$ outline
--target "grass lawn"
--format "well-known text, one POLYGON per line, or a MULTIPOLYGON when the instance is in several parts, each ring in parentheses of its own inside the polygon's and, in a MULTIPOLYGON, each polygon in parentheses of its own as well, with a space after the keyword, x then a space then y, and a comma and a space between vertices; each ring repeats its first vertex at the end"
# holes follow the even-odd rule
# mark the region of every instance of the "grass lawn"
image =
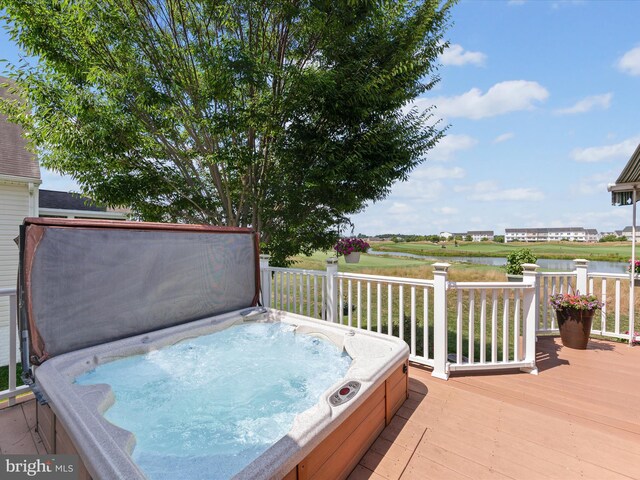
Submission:
POLYGON ((372 242, 371 245, 374 250, 381 251, 394 251, 435 256, 470 256, 505 257, 514 250, 528 247, 538 258, 555 259, 569 259, 582 258, 593 260, 626 262, 631 257, 631 244, 626 242, 587 243, 575 242, 549 242, 531 243, 515 242, 506 244, 491 242, 468 242, 458 241, 457 248, 454 242, 442 242, 438 244, 427 242, 412 242, 404 243, 382 242, 372 242))
MULTIPOLYGON (((8 389, 8 366, 2 366, 0 369, 0 391, 8 389)), ((16 381, 16 385, 22 385, 23 383, 20 377, 22 372, 21 369, 21 364, 18 363, 17 366, 16 381)))

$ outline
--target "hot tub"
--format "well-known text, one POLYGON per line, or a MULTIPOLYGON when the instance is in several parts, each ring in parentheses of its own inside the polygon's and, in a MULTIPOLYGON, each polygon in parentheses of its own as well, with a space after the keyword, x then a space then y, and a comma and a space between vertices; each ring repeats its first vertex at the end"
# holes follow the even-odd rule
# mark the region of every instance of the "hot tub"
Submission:
MULTIPOLYGON (((398 339, 258 306, 257 239, 251 232, 239 228, 229 231, 212 228, 104 222, 28 219, 21 233, 21 257, 19 289, 21 298, 20 321, 23 335, 30 343, 22 345, 23 363, 34 362, 34 375, 25 377, 45 403, 37 406, 38 431, 49 453, 77 453, 81 459, 80 478, 111 479, 155 478, 151 468, 141 469, 132 456, 136 446, 135 434, 110 422, 104 415, 118 399, 109 384, 79 384, 77 379, 101 366, 180 345, 183 349, 209 335, 250 324, 283 325, 295 335, 330 342, 335 350, 347 353, 351 362, 343 377, 330 382, 314 404, 294 416, 289 430, 234 474, 234 478, 325 478, 329 479, 346 478, 407 397, 408 346, 398 339), (92 301, 99 290, 110 300, 92 301), (81 258, 81 264, 69 266, 70 258, 81 258), (175 272, 175 279, 156 276, 175 272)), ((207 445, 198 445, 200 458, 209 467, 201 478, 216 478, 215 458, 207 459, 207 445)), ((197 404, 208 409, 207 397, 197 404)))

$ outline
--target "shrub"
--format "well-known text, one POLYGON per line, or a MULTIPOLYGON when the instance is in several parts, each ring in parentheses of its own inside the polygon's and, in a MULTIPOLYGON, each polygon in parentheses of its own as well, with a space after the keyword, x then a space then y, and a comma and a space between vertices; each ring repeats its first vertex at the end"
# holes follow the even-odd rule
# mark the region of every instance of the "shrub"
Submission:
POLYGON ((527 263, 534 263, 538 260, 529 249, 520 249, 510 253, 507 257, 506 273, 512 275, 522 275, 523 271, 522 264, 527 263))

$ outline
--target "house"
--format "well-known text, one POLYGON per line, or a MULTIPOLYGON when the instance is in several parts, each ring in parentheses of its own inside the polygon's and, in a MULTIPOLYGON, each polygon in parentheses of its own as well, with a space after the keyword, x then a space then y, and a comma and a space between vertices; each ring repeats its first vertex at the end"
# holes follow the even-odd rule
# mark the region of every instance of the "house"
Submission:
MULTIPOLYGON (((13 240, 19 233, 19 226, 25 216, 38 216, 38 188, 41 183, 40 172, 35 155, 27 150, 27 142, 23 136, 20 127, 7 121, 6 116, 0 114, 0 288, 15 288, 17 279, 18 249, 13 240)), ((9 304, 7 297, 1 297, 0 302, 0 334, 3 338, 8 336, 9 304)), ((5 365, 8 360, 8 345, 3 342, 0 346, 0 365, 5 365)), ((15 98, 4 87, 0 87, 0 97, 5 98, 15 98)), ((6 79, 0 77, 0 83, 5 83, 6 79)))
POLYGON ((122 209, 115 210, 100 206, 96 204, 89 198, 73 193, 39 189, 39 202, 38 217, 87 218, 117 220, 125 220, 127 217, 128 210, 122 209))
POLYGON ((487 239, 491 241, 494 239, 494 231, 468 231, 466 235, 471 236, 473 242, 479 242, 483 240, 483 239, 487 239))
MULTIPOLYGON (((625 236, 628 241, 632 241, 633 236, 632 231, 632 227, 630 226, 626 226, 621 232, 621 236, 625 236)), ((636 241, 640 241, 640 227, 636 227, 636 241)))
MULTIPOLYGON (((0 115, 0 288, 15 288, 17 279, 18 249, 14 241, 19 233, 19 228, 25 217, 48 216, 70 218, 98 218, 116 220, 123 220, 127 218, 127 210, 110 210, 93 204, 91 200, 76 194, 39 189, 41 182, 40 169, 35 155, 27 149, 27 142, 19 125, 8 122, 6 116, 0 115)), ((0 337, 4 338, 8 336, 9 320, 9 303, 7 297, 0 297, 0 337)), ((0 341, 0 366, 8 363, 8 349, 6 343, 0 341)), ((6 88, 0 87, 0 95, 4 98, 15 98, 6 88)), ((0 77, 0 84, 9 83, 7 79, 0 77)))

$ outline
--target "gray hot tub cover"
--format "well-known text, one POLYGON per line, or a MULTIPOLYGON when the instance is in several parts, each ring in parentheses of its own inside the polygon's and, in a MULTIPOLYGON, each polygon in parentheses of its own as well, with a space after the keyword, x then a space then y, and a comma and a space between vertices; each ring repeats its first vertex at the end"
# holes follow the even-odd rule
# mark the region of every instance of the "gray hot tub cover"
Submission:
POLYGON ((30 361, 36 365, 53 356, 91 346, 235 310, 257 305, 259 296, 259 261, 257 236, 251 229, 193 225, 43 218, 26 218, 21 231, 21 251, 19 289, 21 325, 28 325, 30 361))

